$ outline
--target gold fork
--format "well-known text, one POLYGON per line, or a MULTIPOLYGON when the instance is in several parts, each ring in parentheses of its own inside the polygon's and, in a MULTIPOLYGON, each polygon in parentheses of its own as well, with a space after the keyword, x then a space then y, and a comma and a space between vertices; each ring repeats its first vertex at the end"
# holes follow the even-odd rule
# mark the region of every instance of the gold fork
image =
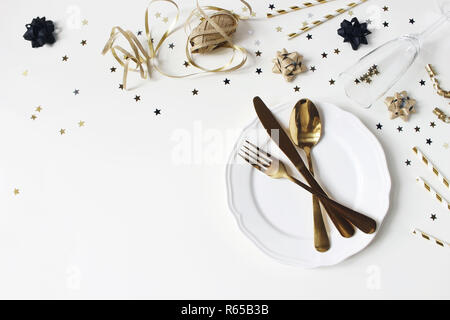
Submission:
POLYGON ((291 176, 288 172, 283 162, 273 157, 268 153, 247 140, 241 148, 238 154, 246 161, 255 168, 272 178, 278 179, 282 178, 290 180, 312 194, 316 195, 323 204, 330 207, 360 230, 368 234, 373 233, 376 229, 376 223, 373 219, 351 209, 331 199, 324 194, 314 191, 311 187, 291 176))

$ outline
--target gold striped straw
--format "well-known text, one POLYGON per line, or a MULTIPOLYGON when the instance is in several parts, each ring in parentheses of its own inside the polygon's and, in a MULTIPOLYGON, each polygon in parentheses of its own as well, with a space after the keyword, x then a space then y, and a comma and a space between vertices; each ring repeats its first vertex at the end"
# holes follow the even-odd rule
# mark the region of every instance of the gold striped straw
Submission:
POLYGON ((413 152, 418 156, 431 172, 433 172, 439 180, 440 181, 448 188, 450 188, 449 184, 449 180, 436 168, 433 164, 422 152, 418 147, 413 147, 413 152))
POLYGON ((424 186, 425 190, 427 190, 433 197, 434 198, 444 205, 449 211, 450 209, 450 205, 448 201, 440 194, 434 189, 430 186, 431 185, 422 179, 424 178, 418 177, 416 179, 418 182, 424 186))
POLYGON ((280 9, 275 11, 275 13, 267 13, 267 18, 272 18, 281 15, 293 12, 307 8, 322 4, 331 2, 336 0, 314 0, 310 2, 305 2, 297 6, 291 6, 287 9, 280 9))
POLYGON ((346 12, 360 4, 361 4, 367 1, 368 0, 357 0, 359 1, 352 2, 346 5, 345 7, 337 9, 334 13, 330 14, 329 14, 302 27, 299 32, 296 32, 288 34, 289 39, 292 39, 312 29, 317 26, 338 16, 346 12))
POLYGON ((416 228, 414 230, 413 228, 412 234, 416 235, 420 235, 422 239, 428 240, 433 242, 439 246, 444 247, 450 247, 450 244, 437 238, 426 233, 416 228))

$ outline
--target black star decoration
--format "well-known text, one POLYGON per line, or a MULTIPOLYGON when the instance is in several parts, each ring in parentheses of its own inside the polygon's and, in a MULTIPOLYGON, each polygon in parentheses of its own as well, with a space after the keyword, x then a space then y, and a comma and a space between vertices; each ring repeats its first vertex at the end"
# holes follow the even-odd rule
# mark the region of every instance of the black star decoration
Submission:
POLYGON ((110 72, 116 72, 116 67, 111 67, 110 70, 110 72))
POLYGON ((431 214, 430 219, 432 219, 434 221, 437 219, 436 214, 431 214))
POLYGON ((398 132, 402 132, 403 131, 403 127, 399 126, 397 128, 398 132))
POLYGON ((275 7, 275 5, 273 4, 269 4, 269 9, 273 10, 275 7))
POLYGON ((435 128, 436 126, 435 122, 430 122, 430 127, 435 128))
POLYGON ((379 122, 376 126, 376 127, 378 130, 382 130, 383 125, 380 123, 379 122))
POLYGON ((140 101, 140 96, 139 95, 135 95, 134 99, 136 102, 140 101))
POLYGON ((335 54, 339 54, 340 52, 340 51, 337 47, 334 51, 335 54))
POLYGON ((334 79, 330 79, 329 81, 330 85, 334 85, 335 84, 335 80, 334 79))
POLYGON ((384 27, 388 27, 389 25, 390 24, 386 21, 384 21, 383 24, 384 27))
POLYGON ((383 9, 384 11, 388 11, 390 9, 386 6, 384 6, 383 9))
POLYGON ((315 66, 311 66, 310 69, 310 71, 315 72, 316 71, 316 67, 315 66))
POLYGON ((412 17, 410 20, 409 18, 409 23, 412 24, 416 23, 415 22, 415 21, 412 17))
POLYGON ((230 80, 227 78, 226 77, 223 81, 225 85, 229 85, 230 84, 230 80))
POLYGON ((407 159, 405 162, 406 166, 410 166, 411 164, 411 160, 407 159))
POLYGON ((175 45, 172 43, 170 43, 169 46, 170 49, 173 49, 175 45))
POLYGON ((190 65, 188 61, 184 61, 183 65, 186 67, 188 67, 190 65))
POLYGON ((258 50, 258 51, 255 52, 255 55, 258 57, 260 57, 262 53, 262 52, 258 50))
POLYGON ((84 46, 88 43, 87 42, 86 40, 82 40, 80 44, 83 46, 84 46))
POLYGON ((123 84, 119 84, 119 89, 123 90, 124 88, 123 84))
POLYGON ((327 58, 328 54, 324 52, 320 55, 322 55, 322 58, 327 58))
POLYGON ((137 35, 142 35, 142 31, 138 30, 140 31, 137 31, 137 35))
POLYGON ((429 138, 427 139, 426 140, 426 144, 431 145, 432 144, 432 140, 433 139, 429 138))
POLYGON ((420 132, 420 127, 417 126, 414 128, 415 132, 420 132))
POLYGON ((349 42, 351 45, 353 50, 357 50, 361 44, 368 44, 366 36, 372 33, 367 29, 367 23, 360 23, 356 17, 349 21, 344 19, 340 25, 340 27, 337 31, 338 35, 344 38, 344 42, 349 42))
POLYGON ((73 91, 74 95, 78 95, 80 91, 79 89, 76 89, 73 91))
POLYGON ((301 87, 295 86, 294 89, 295 92, 299 92, 300 88, 301 87))
POLYGON ((306 38, 309 40, 310 40, 314 37, 310 34, 307 34, 306 38))
POLYGON ((198 91, 199 92, 197 89, 193 89, 195 90, 192 90, 192 94, 194 95, 198 95, 198 91))
POLYGON ((154 112, 156 116, 157 115, 160 115, 161 114, 161 110, 156 108, 154 112))
POLYGON ((262 73, 262 69, 261 68, 257 68, 256 71, 257 74, 261 74, 262 73))
POLYGON ((68 61, 68 56, 66 55, 62 57, 62 61, 65 61, 63 62, 68 61))
POLYGON ((426 84, 426 83, 423 79, 419 81, 420 85, 423 86, 426 84))

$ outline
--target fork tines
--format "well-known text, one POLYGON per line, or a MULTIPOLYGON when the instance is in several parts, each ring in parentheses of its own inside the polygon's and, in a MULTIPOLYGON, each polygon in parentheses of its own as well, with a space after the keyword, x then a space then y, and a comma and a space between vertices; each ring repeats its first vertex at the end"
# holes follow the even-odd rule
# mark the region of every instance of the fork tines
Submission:
POLYGON ((238 154, 245 160, 257 169, 263 171, 270 166, 272 162, 270 154, 266 152, 247 140, 246 139, 243 145, 242 145, 240 150, 238 154))

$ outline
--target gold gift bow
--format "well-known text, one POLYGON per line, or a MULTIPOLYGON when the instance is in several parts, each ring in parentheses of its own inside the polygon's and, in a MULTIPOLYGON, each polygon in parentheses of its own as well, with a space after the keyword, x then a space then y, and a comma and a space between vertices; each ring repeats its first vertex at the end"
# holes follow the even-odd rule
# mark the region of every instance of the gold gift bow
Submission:
MULTIPOLYGON (((124 69, 123 78, 123 88, 127 89, 127 83, 128 71, 139 72, 142 79, 150 78, 151 66, 160 73, 168 77, 175 78, 182 78, 206 72, 218 72, 233 71, 238 69, 244 65, 247 60, 247 51, 242 47, 235 45, 225 31, 213 21, 209 17, 204 10, 210 10, 228 14, 235 19, 241 20, 248 19, 248 17, 242 17, 225 9, 213 6, 208 6, 200 7, 198 0, 197 1, 197 8, 193 10, 184 25, 186 31, 189 26, 191 21, 195 16, 201 19, 205 19, 212 25, 215 30, 223 36, 233 50, 233 54, 229 61, 224 65, 217 68, 211 69, 206 68, 199 65, 193 60, 189 46, 189 36, 186 42, 186 56, 190 64, 203 71, 184 75, 171 75, 161 70, 155 65, 150 62, 157 57, 159 49, 166 39, 173 33, 175 25, 178 21, 180 11, 178 6, 173 0, 152 0, 146 9, 145 16, 145 28, 149 53, 144 48, 135 35, 129 30, 125 31, 119 26, 113 27, 109 39, 105 45, 101 55, 105 55, 109 51, 124 69), (155 48, 152 41, 148 15, 149 7, 156 2, 167 2, 173 5, 177 11, 176 15, 172 22, 159 41, 155 48), (132 53, 120 46, 114 44, 119 35, 123 35, 128 42, 133 52, 132 53), (233 67, 227 68, 233 64, 237 50, 243 55, 241 62, 233 67), (130 69, 130 60, 136 64, 135 69, 130 69), (119 50, 124 56, 124 61, 117 53, 119 50), (143 65, 147 67, 147 72, 144 68, 143 65)), ((249 10, 252 15, 252 8, 246 1, 240 0, 249 10)))

